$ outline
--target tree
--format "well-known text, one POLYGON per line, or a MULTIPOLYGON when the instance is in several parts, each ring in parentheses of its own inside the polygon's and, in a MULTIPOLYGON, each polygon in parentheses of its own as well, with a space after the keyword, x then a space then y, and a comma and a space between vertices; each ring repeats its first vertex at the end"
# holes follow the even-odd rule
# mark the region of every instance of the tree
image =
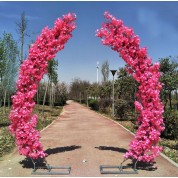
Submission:
POLYGON ((160 81, 163 83, 162 98, 164 102, 165 107, 165 109, 169 100, 169 108, 172 109, 172 93, 173 91, 177 91, 178 83, 178 63, 174 62, 173 63, 173 59, 170 55, 169 57, 163 58, 160 59, 160 65, 161 77, 160 81))
POLYGON ((125 68, 119 68, 118 73, 118 79, 116 79, 115 84, 115 88, 116 94, 115 99, 116 97, 116 102, 115 107, 116 105, 116 111, 118 115, 121 119, 127 119, 126 115, 127 116, 129 116, 132 112, 133 114, 134 108, 135 94, 137 90, 138 86, 138 84, 133 78, 133 77, 126 72, 125 68))
POLYGON ((3 42, 4 41, 0 40, 0 83, 1 81, 0 85, 1 83, 0 88, 0 107, 2 105, 3 99, 3 80, 4 78, 5 72, 6 66, 5 68, 6 64, 5 55, 4 49, 3 42))
POLYGON ((49 61, 48 64, 48 74, 50 89, 50 97, 49 102, 51 107, 52 106, 54 105, 55 97, 55 89, 54 85, 56 85, 58 81, 58 77, 57 70, 58 62, 54 59, 53 59, 49 61))
POLYGON ((0 71, 1 85, 3 94, 4 102, 4 113, 5 111, 6 100, 8 97, 8 106, 10 106, 10 95, 13 93, 15 84, 15 79, 17 71, 17 54, 18 56, 17 44, 13 38, 13 37, 11 34, 5 33, 4 32, 3 37, 0 41, 0 71))
POLYGON ((89 92, 90 83, 87 81, 83 80, 83 81, 77 78, 73 80, 70 85, 69 93, 69 97, 74 100, 79 101, 81 102, 79 103, 87 101, 87 99, 89 92))
POLYGON ((112 93, 112 82, 110 81, 106 81, 108 82, 102 82, 104 83, 100 84, 99 89, 99 110, 105 113, 108 113, 110 107, 112 103, 111 97, 112 93))
POLYGON ((101 70, 103 78, 103 82, 107 82, 109 77, 109 65, 108 61, 105 61, 102 65, 101 70))
POLYGON ((50 106, 53 106, 55 101, 55 93, 54 88, 55 90, 54 84, 56 85, 58 81, 58 75, 56 70, 57 70, 58 63, 54 58, 49 61, 48 62, 48 68, 47 66, 48 74, 47 72, 48 79, 47 83, 45 85, 45 90, 43 99, 42 114, 44 118, 44 107, 46 100, 47 92, 49 87, 49 102, 50 106))
POLYGON ((56 99, 54 104, 56 105, 63 106, 65 103, 66 105, 67 95, 67 85, 66 84, 62 82, 63 83, 60 83, 56 84, 56 88, 55 97, 56 99))
POLYGON ((16 23, 17 27, 17 31, 20 36, 20 41, 21 45, 20 50, 20 63, 22 63, 24 59, 24 53, 23 55, 24 51, 24 48, 25 36, 29 36, 26 31, 27 31, 28 20, 27 19, 25 16, 25 12, 22 12, 20 18, 21 19, 17 22, 16 23))
POLYGON ((53 59, 49 61, 48 64, 48 74, 47 74, 49 79, 51 83, 57 84, 58 80, 57 68, 58 66, 58 61, 54 59, 53 59))

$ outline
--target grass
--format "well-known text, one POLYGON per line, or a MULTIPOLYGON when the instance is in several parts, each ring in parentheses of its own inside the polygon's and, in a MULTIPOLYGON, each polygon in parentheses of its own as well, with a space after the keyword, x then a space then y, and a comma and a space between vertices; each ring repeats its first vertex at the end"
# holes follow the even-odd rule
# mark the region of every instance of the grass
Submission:
MULTIPOLYGON (((6 154, 10 153, 15 147, 15 143, 14 139, 11 135, 8 129, 9 124, 10 126, 10 121, 8 118, 9 113, 10 109, 8 108, 6 108, 6 113, 3 113, 3 110, 1 106, 0 111, 0 157, 4 156, 6 154)), ((49 106, 44 106, 44 116, 43 118, 42 110, 42 106, 40 105, 36 105, 34 111, 32 112, 38 115, 38 121, 36 129, 39 130, 41 130, 51 123, 56 119, 57 119, 57 116, 59 116, 62 110, 62 107, 60 106, 51 107, 49 106)))
POLYGON ((57 117, 58 116, 59 116, 62 110, 62 107, 60 106, 56 106, 52 107, 48 106, 44 106, 44 115, 43 117, 42 110, 42 105, 36 105, 34 111, 35 114, 37 114, 39 119, 37 125, 37 130, 41 130, 54 121, 57 117))
POLYGON ((159 143, 163 148, 163 153, 175 162, 178 163, 178 140, 173 140, 163 139, 163 137, 159 143))

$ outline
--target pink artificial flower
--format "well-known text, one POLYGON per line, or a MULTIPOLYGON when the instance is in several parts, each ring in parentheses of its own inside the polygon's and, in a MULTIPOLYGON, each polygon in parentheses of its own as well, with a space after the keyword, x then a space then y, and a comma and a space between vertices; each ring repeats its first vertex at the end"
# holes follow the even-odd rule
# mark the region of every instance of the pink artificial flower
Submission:
POLYGON ((136 133, 135 139, 130 142, 130 148, 128 152, 124 154, 124 157, 128 159, 129 158, 136 159, 140 161, 148 162, 152 162, 159 153, 162 147, 156 146, 160 138, 160 133, 164 130, 163 121, 163 105, 160 100, 160 92, 162 88, 162 84, 159 82, 160 74, 159 69, 161 64, 157 63, 153 64, 151 59, 147 53, 147 48, 139 48, 140 42, 139 37, 135 35, 133 30, 128 27, 124 26, 123 21, 119 20, 112 16, 109 12, 105 12, 104 15, 107 22, 102 24, 102 29, 98 30, 96 35, 101 39, 102 44, 106 45, 110 47, 114 50, 118 52, 119 54, 128 65, 127 72, 132 75, 135 80, 140 84, 138 92, 136 93, 137 101, 135 101, 135 106, 140 115, 139 115, 137 119, 137 123, 139 127, 136 133))
POLYGON ((17 146, 20 154, 24 155, 33 159, 43 158, 47 156, 47 155, 44 151, 40 141, 39 142, 40 136, 40 132, 35 129, 38 120, 37 115, 31 115, 35 105, 33 99, 36 94, 39 83, 43 76, 47 73, 47 69, 48 61, 55 57, 55 56, 58 51, 63 49, 65 44, 72 36, 71 32, 76 28, 75 22, 74 22, 76 18, 75 14, 70 13, 63 16, 63 19, 57 19, 53 29, 50 29, 46 26, 42 31, 41 35, 37 38, 36 42, 30 46, 28 58, 21 64, 19 73, 19 77, 16 83, 16 87, 17 91, 15 95, 12 98, 12 109, 10 113, 9 118, 11 120, 11 124, 9 127, 11 134, 15 136, 17 146))

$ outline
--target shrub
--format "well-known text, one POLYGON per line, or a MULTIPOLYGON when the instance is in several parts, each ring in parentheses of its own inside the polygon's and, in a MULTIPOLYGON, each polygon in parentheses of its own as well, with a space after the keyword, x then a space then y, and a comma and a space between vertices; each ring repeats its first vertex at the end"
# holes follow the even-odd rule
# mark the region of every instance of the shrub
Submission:
POLYGON ((120 99, 118 99, 115 103, 115 113, 120 119, 125 120, 126 114, 128 108, 128 104, 126 100, 120 99))
POLYGON ((108 111, 109 113, 109 109, 112 105, 112 101, 109 99, 101 99, 99 102, 99 109, 100 111, 105 113, 108 114, 109 114, 108 111))
POLYGON ((89 104, 89 108, 90 106, 92 110, 98 111, 99 109, 99 104, 98 100, 94 99, 89 99, 88 104, 89 104))
POLYGON ((165 129, 162 134, 162 138, 163 137, 170 139, 174 139, 178 138, 178 112, 171 110, 166 110, 164 113, 164 119, 165 129))
POLYGON ((13 138, 9 132, 8 128, 7 127, 3 127, 2 129, 1 127, 1 133, 2 135, 0 137, 0 157, 1 157, 7 153, 8 152, 9 152, 14 148, 15 144, 14 138, 13 138))

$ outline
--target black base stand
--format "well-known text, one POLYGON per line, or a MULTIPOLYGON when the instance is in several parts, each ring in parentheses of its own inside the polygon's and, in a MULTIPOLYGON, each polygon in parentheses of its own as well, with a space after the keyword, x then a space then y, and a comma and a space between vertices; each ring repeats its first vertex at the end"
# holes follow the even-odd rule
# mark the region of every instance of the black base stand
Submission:
POLYGON ((31 174, 36 175, 69 175, 71 170, 71 166, 50 166, 45 159, 40 159, 42 160, 37 159, 39 160, 34 160, 36 161, 32 160, 32 161, 34 165, 33 172, 32 170, 31 174), (53 171, 54 169, 58 169, 60 171, 53 171))
POLYGON ((120 166, 105 165, 101 165, 100 168, 100 173, 103 174, 138 174, 138 172, 136 168, 137 160, 134 164, 133 162, 134 167, 130 166, 125 166, 121 165, 127 160, 124 160, 121 164, 120 166), (124 169, 128 169, 131 168, 131 170, 126 170, 124 169))

